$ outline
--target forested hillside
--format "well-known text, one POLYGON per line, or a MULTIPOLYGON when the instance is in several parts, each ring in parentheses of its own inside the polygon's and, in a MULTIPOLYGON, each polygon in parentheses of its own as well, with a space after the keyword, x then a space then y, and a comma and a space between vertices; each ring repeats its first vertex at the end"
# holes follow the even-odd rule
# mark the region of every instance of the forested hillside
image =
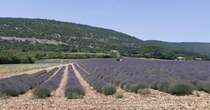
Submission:
POLYGON ((105 57, 113 57, 108 53, 112 50, 118 50, 123 56, 144 57, 153 58, 170 59, 174 59, 178 56, 184 56, 189 58, 200 57, 204 59, 208 59, 207 52, 209 55, 210 51, 207 50, 208 46, 201 46, 205 51, 200 50, 200 45, 186 44, 187 46, 183 45, 166 43, 160 43, 146 42, 129 35, 119 32, 112 30, 95 27, 84 25, 72 23, 55 21, 56 20, 34 19, 12 18, 0 18, 0 63, 19 63, 30 63, 37 59, 52 58, 76 58, 105 57))
POLYGON ((149 41, 145 41, 145 44, 151 46, 156 46, 165 48, 176 49, 180 49, 190 52, 203 54, 208 55, 210 55, 210 43, 206 43, 192 42, 183 42, 179 43, 167 42, 159 41, 151 40, 149 41))

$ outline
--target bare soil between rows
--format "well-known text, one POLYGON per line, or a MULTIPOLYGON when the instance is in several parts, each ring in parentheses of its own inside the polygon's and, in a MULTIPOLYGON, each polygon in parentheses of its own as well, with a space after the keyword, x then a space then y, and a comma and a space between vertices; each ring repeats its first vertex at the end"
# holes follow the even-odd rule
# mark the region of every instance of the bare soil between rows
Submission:
POLYGON ((197 95, 183 96, 179 96, 181 97, 174 96, 157 91, 153 90, 151 94, 146 96, 138 94, 128 93, 124 93, 124 97, 120 99, 115 98, 114 96, 102 97, 85 97, 82 99, 67 99, 63 97, 55 97, 55 96, 45 99, 34 99, 31 97, 25 95, 17 97, 13 97, 5 99, 0 99, 0 110, 210 110, 210 98, 208 94, 201 92, 199 93, 201 97, 195 96, 197 95))

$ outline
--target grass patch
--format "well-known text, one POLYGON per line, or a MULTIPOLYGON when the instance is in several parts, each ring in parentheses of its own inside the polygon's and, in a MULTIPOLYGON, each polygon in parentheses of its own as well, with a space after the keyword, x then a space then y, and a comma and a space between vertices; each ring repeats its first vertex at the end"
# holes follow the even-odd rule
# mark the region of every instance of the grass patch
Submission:
POLYGON ((72 88, 74 89, 70 89, 66 90, 65 96, 69 99, 75 99, 84 98, 82 97, 86 95, 85 94, 84 90, 83 90, 79 88, 72 88))
POLYGON ((0 74, 9 74, 22 72, 31 70, 44 68, 56 65, 54 64, 4 64, 2 65, 1 63, 0 68, 0 74))

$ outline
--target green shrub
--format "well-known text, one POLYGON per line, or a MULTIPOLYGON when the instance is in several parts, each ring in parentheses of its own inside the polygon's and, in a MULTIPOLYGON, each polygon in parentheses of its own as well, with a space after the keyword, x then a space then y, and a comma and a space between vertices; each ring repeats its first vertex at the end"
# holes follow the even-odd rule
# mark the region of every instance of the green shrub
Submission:
POLYGON ((106 86, 102 88, 102 93, 105 95, 112 95, 116 93, 116 88, 113 86, 106 86))
POLYGON ((210 93, 210 84, 201 84, 196 86, 198 87, 196 88, 200 88, 197 90, 201 91, 205 91, 204 92, 210 93))
POLYGON ((157 85, 157 90, 164 92, 169 92, 170 84, 171 83, 165 82, 159 82, 157 85))
POLYGON ((194 86, 196 90, 200 91, 204 91, 204 84, 200 82, 194 81, 191 82, 193 86, 194 86))
POLYGON ((185 95, 192 94, 193 88, 191 85, 183 83, 177 83, 173 85, 171 85, 171 87, 169 89, 169 93, 176 95, 185 95))
POLYGON ((116 58, 120 58, 121 56, 119 51, 117 50, 111 50, 109 53, 111 57, 116 58))
POLYGON ((2 95, 6 96, 10 96, 15 97, 19 95, 19 92, 17 90, 13 89, 6 89, 2 91, 1 94, 2 95))
POLYGON ((0 92, 0 97, 3 97, 7 96, 5 93, 0 92))
POLYGON ((74 89, 70 89, 66 90, 65 96, 69 99, 76 99, 81 98, 86 95, 85 94, 84 90, 83 90, 79 88, 72 88, 74 89))
POLYGON ((150 84, 150 88, 155 89, 153 90, 158 90, 158 84, 160 83, 156 82, 154 82, 150 84))
POLYGON ((33 91, 33 95, 37 98, 46 98, 51 96, 51 93, 48 89, 44 88, 37 88, 33 91))
POLYGON ((203 82, 199 81, 192 81, 192 83, 195 88, 195 90, 202 91, 209 93, 210 93, 210 83, 203 82))
POLYGON ((127 84, 126 91, 131 92, 138 93, 139 88, 140 89, 144 89, 147 88, 145 85, 141 84, 129 84, 128 86, 127 84))

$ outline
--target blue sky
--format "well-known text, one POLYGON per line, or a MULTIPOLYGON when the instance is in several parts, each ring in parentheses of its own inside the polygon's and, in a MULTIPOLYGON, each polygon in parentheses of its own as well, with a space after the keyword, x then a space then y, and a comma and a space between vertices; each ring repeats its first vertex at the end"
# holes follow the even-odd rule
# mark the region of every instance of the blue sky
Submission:
POLYGON ((160 40, 174 42, 210 42, 210 0, 0 0, 0 17, 16 17, 39 18, 55 19, 57 20, 73 22, 107 28, 130 34, 141 39, 146 40, 160 40))

